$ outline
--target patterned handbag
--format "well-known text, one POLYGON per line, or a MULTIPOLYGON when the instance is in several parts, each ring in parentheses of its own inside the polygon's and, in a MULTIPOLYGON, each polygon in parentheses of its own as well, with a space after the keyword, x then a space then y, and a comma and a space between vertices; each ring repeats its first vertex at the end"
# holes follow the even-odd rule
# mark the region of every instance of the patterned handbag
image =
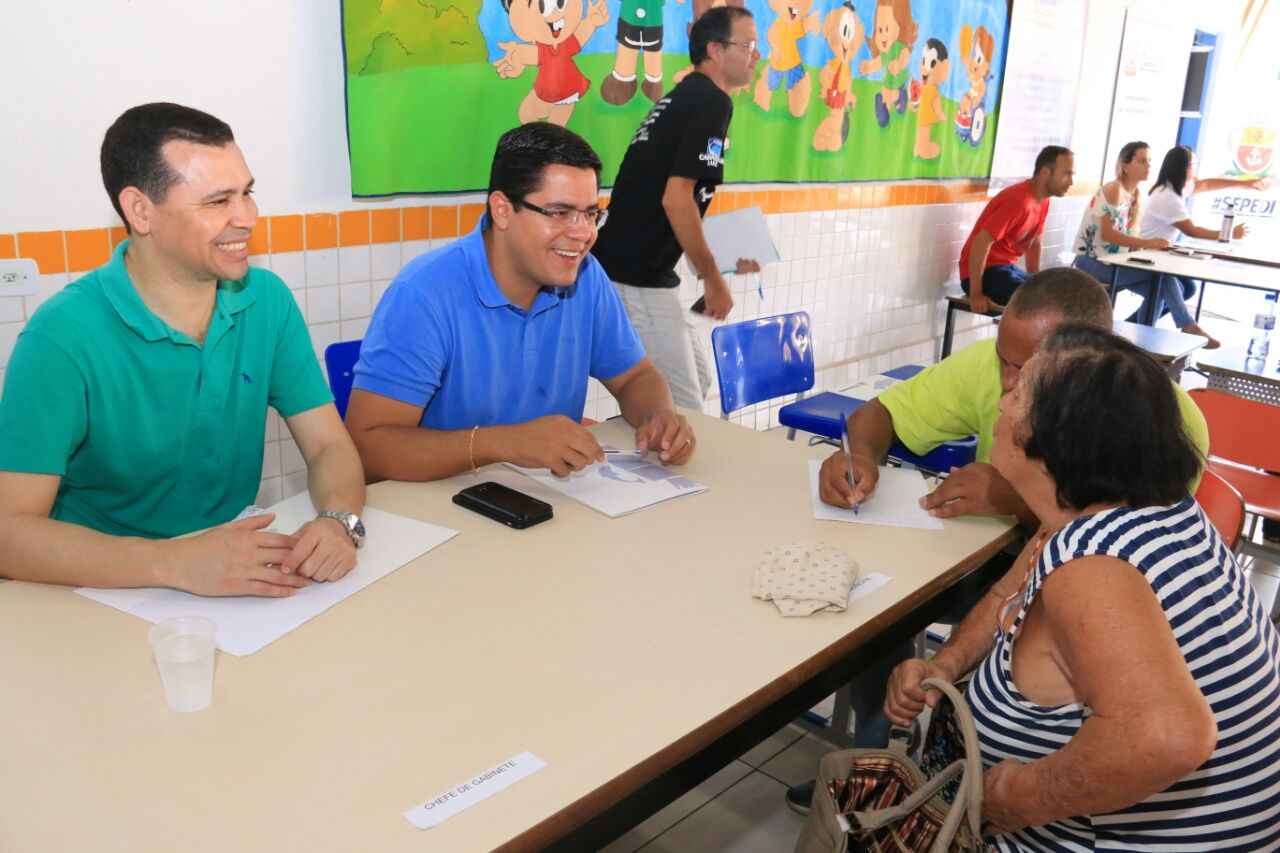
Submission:
MULTIPOLYGON (((950 701, 954 714, 950 716, 962 734, 964 755, 930 776, 908 757, 904 742, 892 740, 888 749, 853 749, 829 753, 820 760, 811 809, 795 853, 956 853, 988 850, 980 835, 983 777, 977 734, 969 708, 961 693, 950 683, 932 678, 922 681, 922 687, 939 689, 950 701)), ((936 713, 930 727, 932 735, 938 721, 936 713)))

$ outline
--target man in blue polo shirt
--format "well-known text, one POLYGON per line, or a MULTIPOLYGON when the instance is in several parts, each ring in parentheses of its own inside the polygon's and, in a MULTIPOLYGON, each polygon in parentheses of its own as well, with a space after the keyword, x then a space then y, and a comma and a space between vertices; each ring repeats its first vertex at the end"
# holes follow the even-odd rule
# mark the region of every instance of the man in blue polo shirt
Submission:
POLYGON ((0 408, 0 575, 20 580, 104 587, 169 586, 200 594, 286 596, 316 581, 337 580, 352 570, 363 526, 364 481, 357 454, 339 419, 293 297, 276 275, 248 267, 248 239, 257 219, 252 177, 228 125, 210 115, 175 104, 148 104, 128 110, 107 130, 100 153, 104 185, 129 234, 107 264, 66 287, 34 313, 14 347, 0 408), (281 413, 307 462, 311 500, 321 515, 291 534, 266 532, 273 516, 234 520, 258 493, 268 404, 281 413))
POLYGON ((605 458, 599 443, 581 424, 589 376, 599 379, 618 401, 623 416, 634 428, 637 449, 655 451, 663 462, 680 465, 691 457, 696 441, 687 420, 675 410, 667 383, 648 359, 607 277, 589 252, 605 214, 598 206, 599 159, 589 145, 574 133, 551 123, 531 123, 507 132, 499 140, 491 170, 486 213, 474 233, 408 263, 381 300, 363 343, 347 414, 348 424, 369 477, 419 481, 441 478, 499 461, 549 470, 562 476, 605 458))

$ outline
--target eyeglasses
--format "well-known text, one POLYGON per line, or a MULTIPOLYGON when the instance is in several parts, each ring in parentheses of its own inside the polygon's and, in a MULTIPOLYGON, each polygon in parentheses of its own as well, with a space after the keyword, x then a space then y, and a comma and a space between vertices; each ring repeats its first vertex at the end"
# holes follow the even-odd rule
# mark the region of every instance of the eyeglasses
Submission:
POLYGON ((726 40, 720 43, 727 45, 733 45, 745 47, 748 53, 754 53, 758 43, 754 40, 745 42, 741 42, 729 40, 726 40))
POLYGON ((513 202, 517 208, 523 207, 549 218, 557 226, 563 228, 571 227, 585 220, 587 224, 596 229, 603 227, 608 217, 608 209, 592 208, 584 210, 571 207, 559 206, 544 208, 524 200, 513 202))

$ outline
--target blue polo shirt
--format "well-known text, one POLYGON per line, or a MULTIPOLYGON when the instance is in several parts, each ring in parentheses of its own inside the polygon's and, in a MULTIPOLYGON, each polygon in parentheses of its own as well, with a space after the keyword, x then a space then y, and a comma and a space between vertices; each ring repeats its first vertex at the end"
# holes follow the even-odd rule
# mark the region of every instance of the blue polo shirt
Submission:
POLYGON ((527 311, 508 301, 490 271, 482 233, 487 217, 472 233, 446 246, 414 259, 401 271, 379 303, 368 329, 354 373, 353 387, 424 408, 420 426, 441 430, 521 423, 555 413, 580 421, 585 407, 588 376, 603 380, 625 373, 644 357, 644 350, 615 291, 599 263, 588 252, 573 286, 542 288, 527 311))
POLYGON ((126 241, 105 265, 67 286, 37 310, 18 338, 6 375, 0 406, 0 471, 54 475, 61 478, 51 517, 111 534, 166 538, 225 523, 254 501, 259 489, 268 405, 286 418, 332 402, 298 306, 282 281, 269 271, 251 267, 243 280, 218 282, 214 310, 202 345, 171 327, 149 309, 135 290, 125 263, 126 241))

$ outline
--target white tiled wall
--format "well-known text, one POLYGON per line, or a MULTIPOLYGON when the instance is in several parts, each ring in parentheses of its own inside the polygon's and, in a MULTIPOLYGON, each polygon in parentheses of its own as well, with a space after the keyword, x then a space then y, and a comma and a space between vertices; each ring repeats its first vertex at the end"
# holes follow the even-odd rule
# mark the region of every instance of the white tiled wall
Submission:
MULTIPOLYGON (((903 364, 935 361, 945 314, 940 294, 943 283, 955 279, 960 248, 983 205, 971 203, 769 215, 769 225, 783 261, 766 268, 757 291, 756 276, 733 277, 735 305, 730 322, 805 309, 811 316, 817 368, 816 391, 844 389, 865 377, 903 364)), ((289 286, 305 317, 319 361, 329 343, 363 337, 374 307, 401 266, 418 255, 449 241, 425 240, 258 256, 252 262, 274 270, 289 286)), ((282 421, 272 412, 268 419, 260 504, 268 505, 307 487, 303 459, 282 421)), ((69 281, 71 275, 42 276, 38 296, 0 298, 0 382, 19 331, 34 309, 69 281)), ((1054 199, 1044 239, 1044 264, 1054 265, 1074 235, 1086 198, 1054 199)), ((731 416, 734 421, 760 430, 777 426, 777 409, 790 401, 784 399, 743 409, 731 416)), ((601 420, 617 414, 617 404, 599 383, 591 380, 585 416, 601 420)), ((956 348, 995 331, 989 320, 962 314, 957 323, 956 348)), ((701 291, 682 263, 681 297, 690 305, 701 291)), ((705 407, 708 414, 719 414, 719 395, 713 386, 705 407)))

